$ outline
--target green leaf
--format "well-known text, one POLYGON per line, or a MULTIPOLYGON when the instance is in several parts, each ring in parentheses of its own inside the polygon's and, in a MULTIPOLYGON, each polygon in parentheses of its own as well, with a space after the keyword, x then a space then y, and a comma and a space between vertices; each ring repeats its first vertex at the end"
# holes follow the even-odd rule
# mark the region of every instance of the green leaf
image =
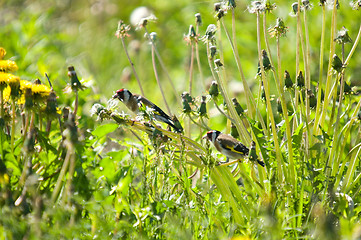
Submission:
POLYGON ((93 131, 92 132, 93 135, 99 138, 101 138, 108 134, 114 131, 118 128, 118 125, 114 123, 110 123, 108 124, 100 125, 93 131))

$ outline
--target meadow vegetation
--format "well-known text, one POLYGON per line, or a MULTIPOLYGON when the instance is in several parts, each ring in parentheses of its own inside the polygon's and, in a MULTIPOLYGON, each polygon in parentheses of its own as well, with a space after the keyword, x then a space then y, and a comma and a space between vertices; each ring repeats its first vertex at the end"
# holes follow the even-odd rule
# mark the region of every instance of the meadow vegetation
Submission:
POLYGON ((342 2, 336 1, 225 1, 214 3, 195 1, 151 2, 148 8, 135 1, 130 4, 107 0, 97 1, 44 1, 25 2, 20 9, 17 1, 0 4, 0 46, 0 239, 274 239, 361 239, 361 162, 361 116, 360 75, 361 1, 342 2), (248 157, 230 165, 221 163, 227 159, 202 137, 210 130, 219 130, 236 138, 251 150, 248 157), (172 117, 180 132, 155 119, 155 110, 141 104, 139 114, 134 114, 119 101, 112 98, 115 90, 126 88, 151 100, 172 117))

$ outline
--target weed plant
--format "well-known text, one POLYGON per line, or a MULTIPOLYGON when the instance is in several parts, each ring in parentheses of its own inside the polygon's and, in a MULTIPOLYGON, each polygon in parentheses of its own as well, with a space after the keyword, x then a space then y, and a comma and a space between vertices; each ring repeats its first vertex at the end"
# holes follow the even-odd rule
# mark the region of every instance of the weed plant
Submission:
MULTIPOLYGON (((0 239, 59 239, 78 238, 83 239, 110 238, 135 239, 359 239, 361 235, 361 196, 360 134, 361 106, 357 68, 350 68, 349 63, 358 66, 361 62, 358 47, 361 36, 361 22, 358 32, 350 32, 338 22, 339 9, 346 8, 347 13, 360 15, 361 2, 357 0, 347 4, 336 1, 319 1, 312 3, 298 0, 290 6, 291 12, 287 22, 277 16, 279 6, 269 1, 251 1, 246 9, 239 9, 235 1, 225 1, 214 4, 214 21, 205 26, 201 14, 195 12, 195 20, 184 37, 189 52, 188 71, 184 73, 181 94, 164 61, 156 33, 150 30, 156 19, 153 15, 140 20, 136 29, 145 34, 145 41, 149 43, 151 63, 154 77, 141 78, 142 65, 137 65, 129 52, 128 39, 134 33, 126 22, 120 20, 115 34, 124 51, 122 55, 129 63, 136 88, 131 90, 151 99, 153 91, 146 88, 145 83, 153 79, 162 96, 156 103, 173 117, 173 123, 184 126, 184 131, 180 133, 155 120, 153 109, 140 106, 140 112, 136 115, 125 109, 123 104, 113 99, 102 102, 93 97, 94 90, 87 80, 79 77, 73 65, 68 67, 68 85, 63 91, 52 84, 51 74, 31 82, 17 77, 18 64, 7 58, 5 47, 0 49, 0 140, 0 239), (218 130, 231 135, 250 148, 250 155, 229 166, 222 163, 226 158, 202 138, 208 130, 218 130), (239 40, 243 38, 254 38, 256 66, 254 74, 247 74, 242 63, 243 56, 239 40), (256 36, 248 36, 237 30, 237 24, 255 24, 256 36), (254 15, 254 23, 241 23, 236 17, 236 11, 254 15), (321 23, 309 22, 312 11, 321 16, 321 23), (235 71, 238 75, 237 80, 242 91, 235 89, 231 78, 235 71), (310 34, 310 29, 321 26, 318 36, 310 34), (257 159, 265 163, 265 168, 257 164, 257 159), (319 39, 319 45, 315 46, 312 38, 319 39), (276 19, 275 23, 269 23, 268 18, 276 19), (294 52, 281 49, 292 48, 294 52)), ((124 84, 118 88, 130 88, 124 84)))

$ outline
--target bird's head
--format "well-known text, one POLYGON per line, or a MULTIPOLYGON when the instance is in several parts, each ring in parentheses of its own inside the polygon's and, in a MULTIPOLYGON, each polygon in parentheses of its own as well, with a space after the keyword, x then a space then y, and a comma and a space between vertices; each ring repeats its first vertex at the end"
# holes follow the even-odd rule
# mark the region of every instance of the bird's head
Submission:
POLYGON ((113 99, 117 98, 118 99, 123 102, 127 103, 132 95, 132 94, 129 90, 125 89, 119 89, 119 91, 118 89, 114 95, 113 94, 113 99))
POLYGON ((211 130, 210 132, 209 130, 203 138, 204 139, 206 139, 212 142, 214 142, 221 133, 221 132, 215 130, 211 130))

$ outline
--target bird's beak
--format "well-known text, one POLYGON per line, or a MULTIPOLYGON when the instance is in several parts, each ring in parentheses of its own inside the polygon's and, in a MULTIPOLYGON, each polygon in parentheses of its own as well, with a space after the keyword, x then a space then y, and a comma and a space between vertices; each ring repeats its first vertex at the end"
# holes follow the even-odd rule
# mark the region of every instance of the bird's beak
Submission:
POLYGON ((116 94, 114 94, 112 98, 114 98, 112 99, 118 98, 118 95, 116 94))
POLYGON ((207 134, 203 136, 202 139, 208 139, 207 134))

